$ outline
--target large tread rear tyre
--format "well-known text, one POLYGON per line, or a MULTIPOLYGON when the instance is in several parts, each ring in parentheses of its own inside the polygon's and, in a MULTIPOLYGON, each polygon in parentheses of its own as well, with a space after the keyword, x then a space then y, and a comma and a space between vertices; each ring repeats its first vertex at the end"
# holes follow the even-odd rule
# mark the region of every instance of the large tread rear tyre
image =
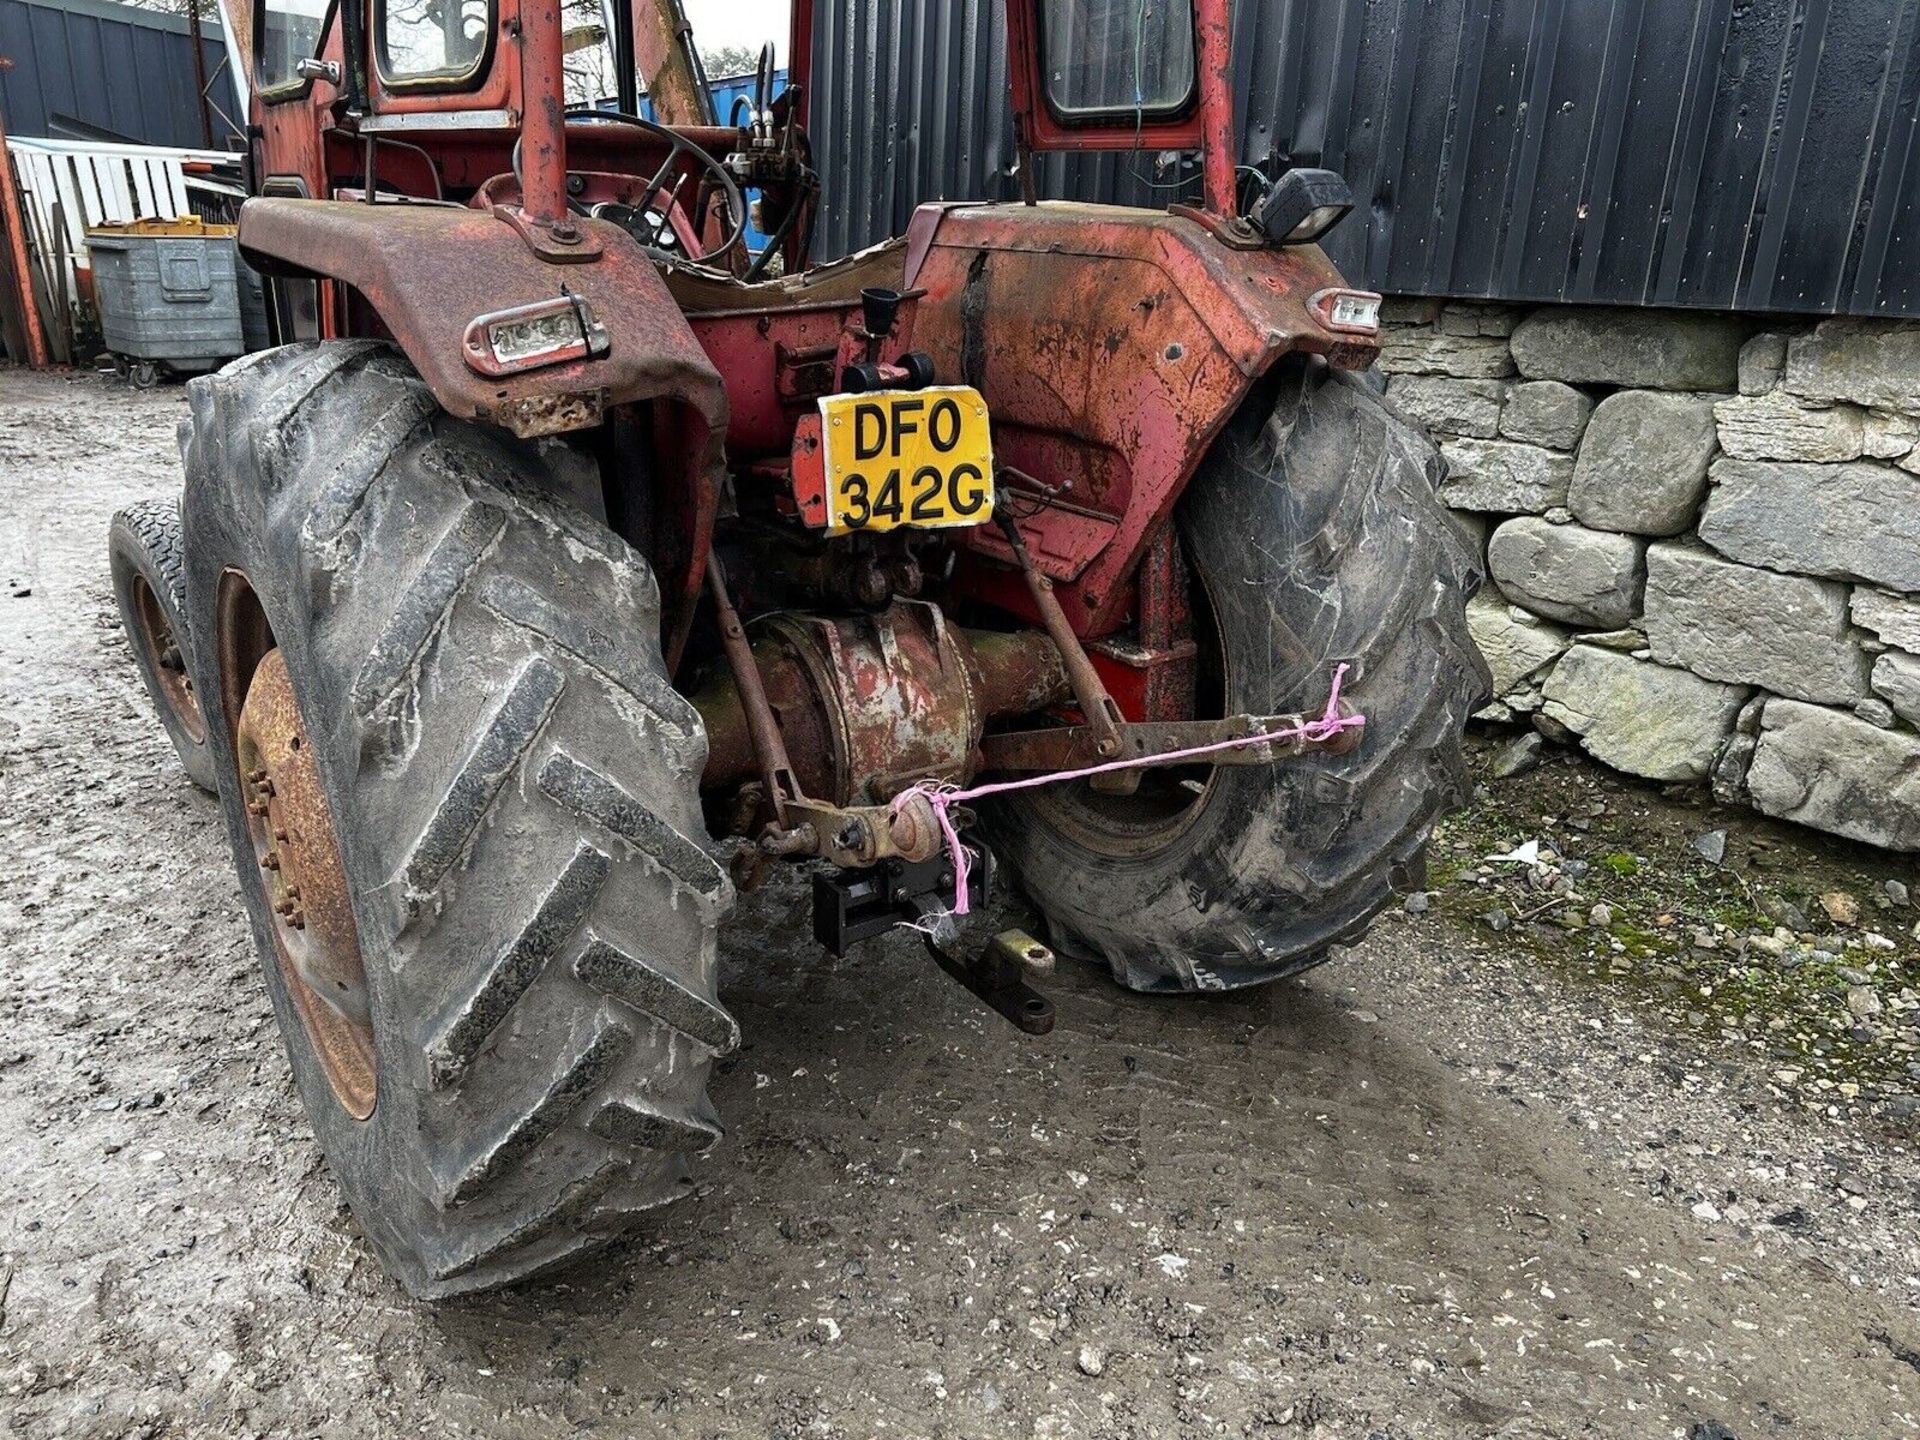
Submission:
POLYGON ((685 1159, 721 1133, 705 1092, 712 1058, 737 1046, 739 1029, 716 999, 715 934, 733 889, 706 849, 697 786, 707 743, 697 713, 668 685, 660 653, 658 588, 645 560, 598 522, 560 502, 533 448, 446 415, 396 352, 371 342, 286 346, 192 383, 182 438, 189 608, 210 736, 237 869, 299 1090, 330 1164, 376 1254, 415 1296, 439 1297, 516 1281, 612 1238, 685 1188, 685 1159), (281 958, 232 746, 246 686, 219 657, 239 651, 242 583, 251 590, 289 675, 338 841, 365 973, 378 1096, 364 1121, 343 1106, 301 1011, 300 981, 281 958))
POLYGON ((156 713, 191 783, 211 794, 217 790, 214 756, 208 750, 197 690, 192 687, 189 662, 191 641, 186 614, 185 574, 178 498, 140 500, 115 514, 110 522, 108 541, 110 572, 115 599, 133 657, 156 713))
POLYGON ((1040 910, 1061 950, 1106 962, 1122 985, 1139 990, 1223 990, 1271 981, 1326 959, 1331 946, 1355 940, 1396 891, 1418 883, 1432 823, 1468 793, 1461 743, 1467 718, 1485 703, 1489 676, 1467 633, 1463 607, 1483 578, 1478 555, 1435 497, 1441 462, 1433 447, 1360 380, 1306 358, 1285 363, 1252 394, 1202 463, 1176 513, 1184 549, 1218 626, 1227 713, 1318 713, 1337 663, 1350 664, 1344 694, 1369 720, 1357 750, 1258 767, 1220 767, 1177 822, 1131 828, 1082 786, 1044 788, 989 806, 982 816, 990 839, 1040 910))

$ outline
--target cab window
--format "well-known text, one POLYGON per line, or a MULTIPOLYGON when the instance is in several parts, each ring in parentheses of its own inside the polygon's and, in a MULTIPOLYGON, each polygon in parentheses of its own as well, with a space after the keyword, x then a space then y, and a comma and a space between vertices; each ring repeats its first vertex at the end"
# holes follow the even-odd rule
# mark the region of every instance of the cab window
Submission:
POLYGON ((265 0, 256 14, 258 21, 255 56, 258 85, 262 93, 304 88, 307 83, 296 74, 295 66, 302 60, 318 56, 329 10, 329 0, 265 0))
POLYGON ((480 76, 494 30, 492 0, 376 0, 375 28, 380 76, 386 85, 453 90, 480 76))
POLYGON ((1039 10, 1048 106, 1061 120, 1164 117, 1185 110, 1193 98, 1196 78, 1191 0, 1042 0, 1039 10))

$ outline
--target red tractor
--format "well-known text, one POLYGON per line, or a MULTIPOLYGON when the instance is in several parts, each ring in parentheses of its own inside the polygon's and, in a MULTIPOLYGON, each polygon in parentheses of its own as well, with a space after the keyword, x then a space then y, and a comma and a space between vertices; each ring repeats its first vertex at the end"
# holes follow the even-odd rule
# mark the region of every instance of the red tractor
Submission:
POLYGON ((716 933, 737 895, 783 861, 812 866, 816 936, 835 951, 911 922, 945 968, 1019 1026, 1043 1032, 1053 1010, 1030 985, 1052 954, 1020 931, 968 946, 963 921, 995 871, 1023 891, 1052 945, 1142 991, 1219 990, 1265 982, 1317 963, 1419 876, 1430 825, 1462 792, 1462 727, 1486 689, 1462 616, 1479 564, 1436 500, 1437 454, 1371 386, 1380 297, 1348 288, 1314 242, 1350 204, 1336 175, 1235 167, 1226 0, 1009 0, 1007 39, 1024 198, 922 206, 903 238, 821 265, 808 258, 819 195, 806 128, 812 4, 795 3, 788 87, 712 124, 673 0, 613 0, 606 9, 618 94, 598 108, 568 108, 560 0, 238 0, 228 6, 253 76, 251 182, 239 243, 268 280, 279 346, 192 383, 182 507, 130 511, 113 530, 116 579, 150 689, 195 776, 218 789, 267 981, 310 1119, 376 1253, 412 1292, 433 1297, 516 1280, 605 1241, 684 1188, 685 1159, 721 1134, 705 1083, 740 1032, 716 995, 716 933), (1203 193, 1161 211, 1036 201, 1030 157, 1043 148, 1198 152, 1203 193))

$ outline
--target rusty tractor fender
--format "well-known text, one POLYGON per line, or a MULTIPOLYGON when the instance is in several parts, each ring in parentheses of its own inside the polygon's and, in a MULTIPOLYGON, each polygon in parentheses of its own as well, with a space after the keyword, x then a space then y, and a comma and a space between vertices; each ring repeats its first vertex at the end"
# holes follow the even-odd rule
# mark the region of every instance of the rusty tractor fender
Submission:
MULTIPOLYGON (((1050 202, 921 208, 910 230, 906 287, 925 287, 915 320, 915 346, 932 353, 940 376, 980 387, 994 418, 995 461, 1019 474, 1047 477, 1052 494, 1022 497, 1020 525, 1036 568, 1048 577, 1076 634, 1098 637, 1123 624, 1133 600, 1131 576, 1214 438, 1262 375, 1288 352, 1317 353, 1342 368, 1364 368, 1378 356, 1374 336, 1335 332, 1321 320, 1314 299, 1346 284, 1317 246, 1272 247, 1221 234, 1201 217, 1188 213, 1050 202)), ((958 581, 971 595, 1037 619, 1006 541, 994 526, 964 532, 973 555, 998 563, 964 565, 958 581)))
POLYGON ((624 232, 606 221, 580 220, 589 237, 582 263, 559 265, 541 260, 514 227, 487 211, 472 208, 283 198, 252 198, 240 209, 239 242, 247 261, 268 274, 336 280, 358 292, 449 414, 497 425, 525 438, 594 426, 614 406, 657 400, 678 401, 705 423, 696 473, 717 478, 728 411, 724 383, 685 321, 653 264, 624 232), (610 339, 606 354, 503 376, 480 375, 463 357, 464 335, 474 318, 567 294, 584 299, 610 339))

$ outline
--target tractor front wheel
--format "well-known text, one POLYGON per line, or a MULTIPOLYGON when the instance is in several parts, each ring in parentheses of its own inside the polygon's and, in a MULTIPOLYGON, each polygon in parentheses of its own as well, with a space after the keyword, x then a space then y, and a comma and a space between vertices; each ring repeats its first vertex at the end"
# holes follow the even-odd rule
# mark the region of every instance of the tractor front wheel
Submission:
POLYGON ((732 888, 705 848, 697 786, 706 745, 698 714, 668 686, 660 653, 658 588, 647 562, 601 523, 563 503, 535 450, 444 414, 402 359, 386 346, 356 341, 284 347, 191 383, 184 514, 193 664, 240 884, 298 1088, 320 1143, 374 1251, 415 1295, 438 1296, 515 1281, 611 1238, 684 1189, 685 1159, 720 1133, 705 1093, 712 1059, 738 1044, 736 1022, 716 1003, 715 933, 732 888))
POLYGON ((214 759, 207 747, 205 726, 188 663, 190 639, 187 627, 185 582, 178 500, 170 498, 140 501, 114 514, 108 532, 109 561, 114 595, 135 661, 152 703, 189 779, 202 790, 216 791, 214 759))
POLYGON ((1461 745, 1466 718, 1485 703, 1489 677, 1467 634, 1463 606, 1482 580, 1478 557, 1435 497, 1440 461, 1432 446, 1359 380, 1308 358, 1286 362, 1250 396, 1194 476, 1175 518, 1196 587, 1196 622, 1203 631, 1202 688, 1215 714, 1319 713, 1337 664, 1349 665, 1343 696, 1368 719, 1360 744, 1346 755, 1318 754, 1265 767, 1194 767, 1148 772, 1137 795, 1100 795, 1083 782, 1036 789, 990 805, 982 816, 991 841, 1041 911, 1059 949, 1107 963, 1120 983, 1137 990, 1222 990, 1274 980, 1326 959, 1331 945, 1355 939, 1395 892, 1418 884, 1432 822, 1467 793, 1461 745))

